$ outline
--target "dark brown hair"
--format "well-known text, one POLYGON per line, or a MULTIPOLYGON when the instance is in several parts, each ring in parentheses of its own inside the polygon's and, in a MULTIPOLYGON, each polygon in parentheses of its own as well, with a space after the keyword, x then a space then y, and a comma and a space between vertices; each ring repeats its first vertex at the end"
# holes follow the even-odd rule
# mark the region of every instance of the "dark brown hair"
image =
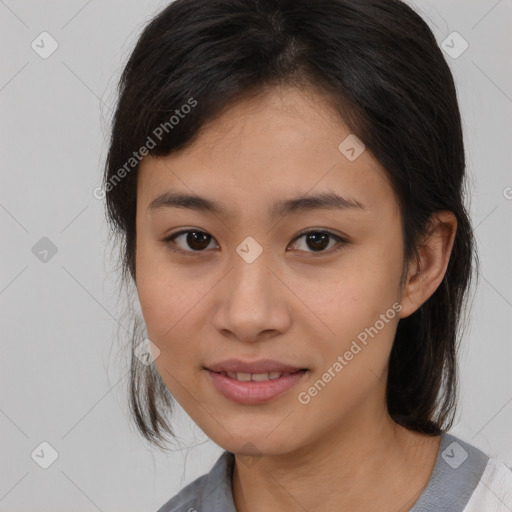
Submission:
MULTIPOLYGON (((407 428, 435 436, 453 423, 457 385, 456 358, 461 314, 466 304, 474 263, 478 264, 472 229, 464 202, 465 160, 460 114, 452 74, 430 29, 418 14, 400 0, 191 0, 176 0, 154 17, 144 29, 121 75, 103 185, 106 196, 106 212, 114 235, 120 237, 123 279, 135 278, 137 162, 125 165, 140 148, 152 146, 149 154, 163 156, 192 144, 201 129, 240 99, 276 85, 310 86, 327 96, 352 132, 356 134, 387 171, 400 205, 406 262, 418 257, 418 243, 427 232, 429 219, 435 211, 451 210, 459 223, 448 267, 441 285, 417 311, 399 322, 390 358, 387 387, 387 406, 392 419, 407 428)), ((159 446, 165 433, 173 435, 169 420, 173 399, 153 365, 145 366, 131 355, 130 406, 137 426, 145 438, 159 446)), ((140 320, 133 319, 132 348, 142 340, 136 334, 140 320)))

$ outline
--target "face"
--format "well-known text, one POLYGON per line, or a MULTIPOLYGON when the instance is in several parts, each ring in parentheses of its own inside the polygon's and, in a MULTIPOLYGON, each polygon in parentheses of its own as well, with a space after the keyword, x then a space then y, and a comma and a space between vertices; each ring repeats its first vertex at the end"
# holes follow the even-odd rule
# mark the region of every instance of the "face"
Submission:
MULTIPOLYGON (((190 147, 162 158, 146 157, 139 166, 137 205, 136 285, 149 339, 161 350, 154 363, 170 392, 202 430, 217 444, 232 452, 286 453, 335 434, 339 431, 376 420, 385 408, 385 382, 387 363, 400 313, 400 280, 404 266, 402 230, 397 199, 383 169, 373 157, 350 139, 338 149, 350 132, 323 97, 313 91, 280 88, 238 103, 206 127, 190 147), (206 368, 233 357, 248 362, 267 358, 306 371, 284 379, 292 385, 271 398, 255 399, 250 403, 227 397, 213 384, 220 379, 206 368), (215 211, 199 201, 173 201, 160 198, 163 193, 200 196, 216 206, 215 211), (348 203, 290 200, 323 195, 344 197, 348 203)), ((269 389, 268 383, 255 382, 259 389, 269 389)))

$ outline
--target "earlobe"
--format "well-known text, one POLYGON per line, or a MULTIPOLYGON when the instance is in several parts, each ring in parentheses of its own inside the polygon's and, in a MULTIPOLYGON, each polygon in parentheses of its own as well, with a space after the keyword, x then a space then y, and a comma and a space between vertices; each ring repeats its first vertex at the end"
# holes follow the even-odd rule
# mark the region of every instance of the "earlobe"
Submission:
POLYGON ((429 222, 429 230, 418 249, 418 261, 411 262, 408 272, 408 276, 402 292, 402 309, 400 313, 400 318, 405 318, 415 312, 437 289, 445 276, 454 242, 457 226, 456 216, 450 211, 439 211, 432 215, 429 222))

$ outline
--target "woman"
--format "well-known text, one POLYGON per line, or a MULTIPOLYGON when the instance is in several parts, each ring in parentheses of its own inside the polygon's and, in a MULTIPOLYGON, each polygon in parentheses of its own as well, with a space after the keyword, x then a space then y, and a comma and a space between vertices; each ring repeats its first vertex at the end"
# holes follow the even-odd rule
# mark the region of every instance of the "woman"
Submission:
POLYGON ((135 283, 147 333, 146 345, 134 334, 131 383, 131 405, 138 428, 147 439, 158 445, 172 432, 168 414, 175 398, 206 435, 225 450, 208 475, 198 478, 161 507, 159 511, 254 512, 273 510, 343 511, 497 510, 511 505, 512 475, 505 465, 447 432, 455 413, 458 333, 476 258, 473 233, 464 202, 465 164, 460 115, 452 75, 429 28, 411 8, 397 0, 176 0, 155 17, 144 30, 126 66, 121 79, 104 182, 109 219, 116 234, 121 234, 124 275, 135 283))

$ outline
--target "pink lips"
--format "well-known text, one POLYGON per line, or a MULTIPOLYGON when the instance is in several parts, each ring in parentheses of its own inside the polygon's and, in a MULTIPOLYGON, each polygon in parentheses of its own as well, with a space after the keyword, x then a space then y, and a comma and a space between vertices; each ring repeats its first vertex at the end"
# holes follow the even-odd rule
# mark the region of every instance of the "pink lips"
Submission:
POLYGON ((215 387, 222 395, 236 403, 248 405, 266 403, 296 385, 309 371, 298 366, 269 359, 262 359, 254 361, 244 361, 240 359, 229 359, 209 365, 205 367, 215 387), (262 374, 272 372, 279 372, 285 374, 277 378, 260 381, 240 381, 227 375, 237 373, 262 374))
POLYGON ((284 375, 275 379, 263 381, 239 381, 231 378, 220 373, 216 373, 208 370, 208 374, 211 376, 213 383, 218 391, 227 398, 239 404, 251 405, 264 403, 271 400, 292 387, 296 384, 307 374, 307 370, 300 370, 294 373, 284 375))

